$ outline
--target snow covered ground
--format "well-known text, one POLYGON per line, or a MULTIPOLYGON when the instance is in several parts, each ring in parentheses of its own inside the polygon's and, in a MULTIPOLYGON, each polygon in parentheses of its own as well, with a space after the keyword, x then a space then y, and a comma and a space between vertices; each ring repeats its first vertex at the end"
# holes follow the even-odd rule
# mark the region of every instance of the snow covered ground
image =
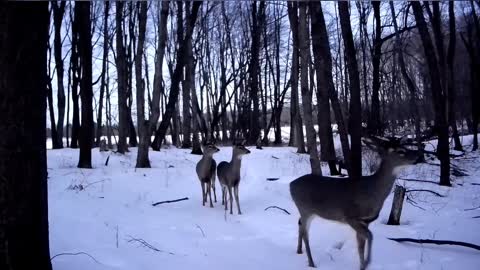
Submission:
MULTIPOLYGON (((288 147, 277 148, 267 147, 262 150, 251 148, 252 153, 243 159, 240 189, 240 198, 243 215, 225 213, 221 204, 220 187, 217 180, 218 201, 213 208, 202 206, 200 185, 195 173, 195 164, 201 157, 188 154, 189 150, 171 148, 149 153, 153 169, 135 169, 136 151, 135 147, 125 156, 93 150, 93 169, 77 169, 78 149, 48 150, 50 243, 52 256, 63 253, 85 252, 78 255, 60 255, 51 260, 55 270, 136 269, 148 270, 153 269, 308 269, 306 254, 296 255, 298 213, 289 195, 288 184, 294 179, 310 171, 308 155, 297 155, 296 149, 288 147), (153 202, 183 198, 190 200, 152 206, 153 202), (264 209, 273 205, 287 209, 291 216, 278 209, 264 209), (272 177, 279 177, 279 181, 265 181, 272 177), (142 244, 141 240, 149 244, 151 249, 142 244), (103 165, 110 154, 108 166, 103 165)), ((442 198, 423 192, 408 193, 417 206, 405 202, 400 226, 385 226, 390 209, 392 196, 388 197, 379 218, 369 226, 374 235, 372 261, 368 269, 480 269, 480 252, 456 246, 402 244, 390 241, 386 237, 407 237, 465 241, 480 244, 479 220, 480 209, 466 210, 480 206, 480 185, 471 185, 480 182, 480 156, 469 153, 466 157, 453 162, 471 176, 454 177, 454 188, 441 187, 435 184, 398 181, 409 189, 430 189, 446 196, 442 198)), ((359 265, 354 233, 349 227, 317 218, 313 221, 310 231, 312 254, 318 269, 358 269, 359 265)), ((438 181, 438 166, 420 165, 408 169, 401 177, 438 181)), ((221 147, 221 151, 215 155, 216 162, 231 159, 231 147, 221 147)))

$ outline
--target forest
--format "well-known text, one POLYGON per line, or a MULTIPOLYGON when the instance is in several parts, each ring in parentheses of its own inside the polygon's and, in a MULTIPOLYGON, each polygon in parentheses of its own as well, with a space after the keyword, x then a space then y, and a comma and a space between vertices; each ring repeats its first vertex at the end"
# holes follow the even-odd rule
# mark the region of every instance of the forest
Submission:
POLYGON ((321 269, 476 269, 479 264, 480 236, 477 232, 480 210, 480 154, 478 147, 480 105, 480 1, 265 1, 166 1, 51 1, 30 2, 0 1, 0 269, 156 269, 160 265, 167 269, 301 269, 317 266, 321 269))

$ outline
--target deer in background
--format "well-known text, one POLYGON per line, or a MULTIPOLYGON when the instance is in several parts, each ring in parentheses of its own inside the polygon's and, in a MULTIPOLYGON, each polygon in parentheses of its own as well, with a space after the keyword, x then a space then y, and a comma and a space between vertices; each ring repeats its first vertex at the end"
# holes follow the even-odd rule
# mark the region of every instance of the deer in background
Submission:
POLYGON ((202 190, 202 203, 203 207, 207 201, 207 192, 210 200, 210 207, 214 208, 213 207, 212 199, 211 194, 211 189, 213 189, 215 202, 217 202, 216 195, 215 182, 216 162, 213 158, 213 154, 218 152, 220 150, 214 144, 210 143, 202 145, 203 155, 199 162, 197 163, 196 167, 196 171, 201 184, 202 190))
POLYGON ((315 267, 310 250, 308 231, 312 218, 316 216, 350 225, 356 233, 358 251, 360 259, 360 269, 366 269, 370 261, 373 236, 368 227, 370 223, 377 219, 384 202, 391 190, 398 173, 404 167, 417 163, 421 157, 420 151, 407 149, 400 140, 389 140, 371 137, 363 140, 366 145, 381 156, 381 166, 373 175, 356 178, 335 178, 308 174, 296 179, 290 183, 290 191, 292 198, 300 213, 297 253, 302 254, 302 239, 305 244, 309 267, 315 267), (365 244, 367 248, 367 254, 365 257, 365 244))
POLYGON ((240 180, 240 174, 241 162, 242 156, 251 153, 242 143, 233 146, 232 153, 232 158, 230 162, 223 161, 219 163, 217 170, 217 174, 222 188, 222 205, 225 204, 225 210, 228 210, 227 203, 227 190, 228 190, 230 202, 230 214, 233 214, 233 204, 232 187, 234 194, 235 198, 239 215, 242 215, 239 202, 238 191, 240 180))

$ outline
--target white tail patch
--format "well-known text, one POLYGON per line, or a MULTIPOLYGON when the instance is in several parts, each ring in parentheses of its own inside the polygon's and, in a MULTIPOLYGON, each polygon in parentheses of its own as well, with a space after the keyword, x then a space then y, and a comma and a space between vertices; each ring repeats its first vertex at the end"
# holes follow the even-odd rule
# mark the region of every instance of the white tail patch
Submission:
POLYGON ((401 170, 402 171, 405 168, 409 166, 410 165, 397 165, 399 166, 395 166, 392 171, 393 175, 395 175, 395 176, 399 174, 401 170))

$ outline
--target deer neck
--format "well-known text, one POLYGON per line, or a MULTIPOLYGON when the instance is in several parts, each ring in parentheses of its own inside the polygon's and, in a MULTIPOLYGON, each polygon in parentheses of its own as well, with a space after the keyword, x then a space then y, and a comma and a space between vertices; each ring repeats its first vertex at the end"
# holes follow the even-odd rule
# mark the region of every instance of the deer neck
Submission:
POLYGON ((241 155, 237 155, 233 154, 230 162, 231 168, 232 173, 236 176, 239 177, 240 175, 241 161, 242 157, 241 155))
POLYGON ((375 189, 381 200, 383 204, 383 202, 389 194, 395 181, 397 177, 398 170, 398 166, 397 166, 387 159, 382 160, 380 167, 376 173, 372 177, 375 182, 375 189))
POLYGON ((211 164, 213 159, 213 155, 211 154, 204 154, 200 162, 201 166, 201 170, 204 172, 206 172, 210 170, 211 164))

